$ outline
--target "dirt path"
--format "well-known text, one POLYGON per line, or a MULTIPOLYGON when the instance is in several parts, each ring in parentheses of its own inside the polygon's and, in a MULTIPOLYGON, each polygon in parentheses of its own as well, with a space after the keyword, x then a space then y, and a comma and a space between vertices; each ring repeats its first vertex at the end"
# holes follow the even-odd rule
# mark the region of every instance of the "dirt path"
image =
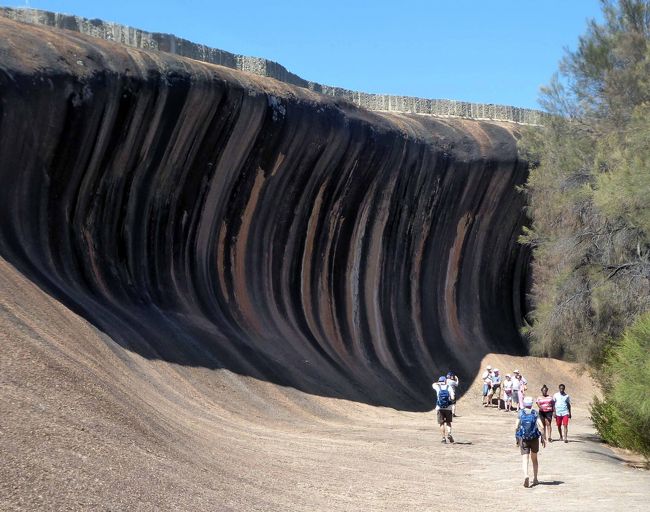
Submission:
POLYGON ((513 441, 514 415, 482 408, 476 383, 460 402, 455 427, 456 445, 440 445, 434 413, 414 414, 318 397, 232 374, 147 360, 123 349, 34 286, 0 260, 0 454, 0 510, 89 510, 388 511, 469 510, 477 506, 512 507, 527 497, 535 507, 546 502, 551 510, 645 510, 650 491, 650 473, 625 466, 617 455, 595 440, 586 409, 591 392, 588 378, 577 376, 575 367, 563 362, 492 355, 486 361, 507 371, 519 366, 536 390, 544 380, 553 390, 560 379, 575 400, 575 418, 570 427, 571 443, 554 443, 541 454, 540 486, 528 490, 521 487, 520 459, 513 441))

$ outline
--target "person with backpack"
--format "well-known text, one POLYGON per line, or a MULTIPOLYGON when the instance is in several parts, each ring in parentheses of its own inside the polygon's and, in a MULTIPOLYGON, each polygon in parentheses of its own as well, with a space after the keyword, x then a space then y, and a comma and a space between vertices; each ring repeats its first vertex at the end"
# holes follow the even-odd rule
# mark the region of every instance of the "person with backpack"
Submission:
POLYGON ((561 441, 568 443, 568 428, 569 420, 571 417, 571 403, 569 395, 565 391, 565 384, 559 384, 559 392, 553 394, 554 410, 558 432, 561 441))
POLYGON ((552 421, 554 409, 554 401, 552 396, 548 395, 548 387, 544 384, 541 389, 542 395, 537 398, 536 403, 539 411, 539 415, 543 426, 543 433, 544 437, 548 442, 552 442, 552 421))
MULTIPOLYGON (((458 396, 458 392, 459 378, 454 372, 451 371, 447 373, 447 379, 446 383, 453 388, 454 396, 458 396)), ((454 400, 452 404, 452 417, 456 417, 456 401, 454 400)))
POLYGON ((539 427, 543 427, 539 420, 538 412, 532 409, 533 403, 532 397, 525 397, 523 401, 523 408, 519 412, 515 430, 516 442, 519 447, 522 458, 522 468, 524 475, 524 480, 523 484, 526 488, 530 487, 530 479, 528 470, 529 466, 529 461, 532 460, 533 472, 533 486, 538 484, 538 460, 537 455, 539 451, 540 437, 542 446, 546 446, 545 438, 541 435, 539 427))
POLYGON ((444 376, 440 376, 437 382, 432 385, 437 394, 435 411, 437 412, 437 419, 442 435, 442 443, 454 443, 452 432, 452 406, 455 400, 455 391, 453 387, 447 384, 447 378, 444 376))

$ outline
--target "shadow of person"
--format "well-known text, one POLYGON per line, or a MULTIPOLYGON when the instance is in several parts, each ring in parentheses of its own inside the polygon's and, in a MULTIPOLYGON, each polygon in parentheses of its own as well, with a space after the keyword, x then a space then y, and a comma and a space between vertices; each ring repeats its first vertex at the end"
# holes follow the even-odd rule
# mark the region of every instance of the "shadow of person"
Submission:
POLYGON ((563 484, 565 483, 562 481, 556 480, 552 480, 546 481, 540 480, 536 485, 556 486, 563 484))
POLYGON ((602 438, 596 434, 576 434, 573 439, 569 439, 569 442, 572 442, 579 438, 580 442, 587 441, 596 443, 600 444, 604 444, 604 442, 602 438))

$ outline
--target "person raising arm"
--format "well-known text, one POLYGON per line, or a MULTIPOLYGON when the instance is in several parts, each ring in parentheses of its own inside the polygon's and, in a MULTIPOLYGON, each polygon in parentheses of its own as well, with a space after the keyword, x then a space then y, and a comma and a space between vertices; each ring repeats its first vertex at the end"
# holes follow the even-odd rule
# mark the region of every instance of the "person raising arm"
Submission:
POLYGON ((442 443, 453 443, 454 441, 452 434, 452 405, 455 400, 455 391, 453 387, 447 384, 447 378, 444 376, 440 376, 437 383, 431 384, 437 395, 435 409, 437 413, 437 419, 442 436, 442 443))

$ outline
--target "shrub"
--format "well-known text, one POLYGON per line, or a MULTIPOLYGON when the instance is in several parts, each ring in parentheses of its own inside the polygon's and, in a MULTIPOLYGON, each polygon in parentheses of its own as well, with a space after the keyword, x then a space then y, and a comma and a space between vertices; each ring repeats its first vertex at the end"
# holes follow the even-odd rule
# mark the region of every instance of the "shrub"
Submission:
POLYGON ((639 318, 626 332, 620 341, 612 345, 608 351, 602 366, 602 374, 603 400, 595 398, 591 410, 592 420, 597 430, 604 440, 613 445, 633 450, 644 455, 646 459, 650 459, 650 313, 639 318))

